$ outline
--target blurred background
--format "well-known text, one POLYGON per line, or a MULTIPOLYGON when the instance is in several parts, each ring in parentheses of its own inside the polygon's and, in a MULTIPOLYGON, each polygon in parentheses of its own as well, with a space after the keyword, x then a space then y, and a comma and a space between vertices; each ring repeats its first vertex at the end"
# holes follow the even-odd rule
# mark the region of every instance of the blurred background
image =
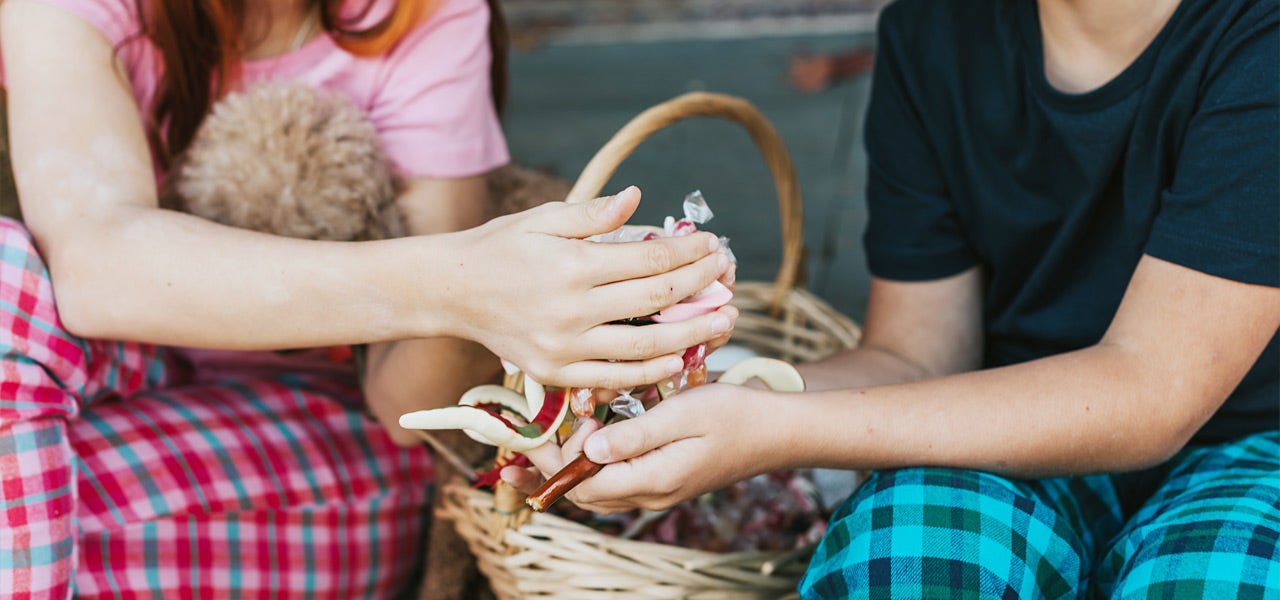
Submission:
MULTIPOLYGON (((870 57, 874 47, 874 25, 882 0, 504 0, 512 36, 511 87, 505 126, 514 159, 572 180, 615 131, 646 108, 688 91, 710 91, 741 96, 753 102, 781 133, 795 161, 804 196, 807 286, 846 314, 862 320, 867 279, 861 246, 865 160, 861 142, 862 122, 868 98, 870 57)), ((665 215, 680 215, 682 198, 690 191, 700 188, 717 216, 706 228, 728 237, 739 260, 739 279, 772 279, 779 264, 780 247, 777 205, 769 173, 746 133, 736 125, 723 121, 701 120, 682 122, 650 138, 621 168, 606 190, 617 190, 634 183, 642 188, 645 200, 633 223, 658 225, 665 215)))

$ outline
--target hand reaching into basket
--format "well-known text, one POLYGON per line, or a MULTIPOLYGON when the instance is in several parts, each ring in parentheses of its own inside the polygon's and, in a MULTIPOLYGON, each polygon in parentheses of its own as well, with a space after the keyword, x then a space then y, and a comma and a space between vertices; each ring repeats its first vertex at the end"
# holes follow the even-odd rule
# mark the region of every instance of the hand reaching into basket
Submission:
POLYGON ((640 191, 633 187, 613 196, 578 204, 551 203, 517 214, 499 218, 481 227, 457 234, 468 247, 467 262, 457 266, 473 277, 447 279, 467 281, 467 288, 451 295, 459 304, 453 308, 465 316, 458 336, 479 341, 540 382, 563 386, 617 389, 657 382, 683 369, 681 355, 686 348, 729 335, 738 312, 728 306, 688 320, 635 327, 612 323, 636 316, 654 314, 706 288, 717 279, 732 278, 732 262, 721 252, 718 237, 705 233, 628 243, 598 244, 582 239, 616 230, 625 223, 640 202, 640 191), (513 296, 512 288, 527 291, 513 296))

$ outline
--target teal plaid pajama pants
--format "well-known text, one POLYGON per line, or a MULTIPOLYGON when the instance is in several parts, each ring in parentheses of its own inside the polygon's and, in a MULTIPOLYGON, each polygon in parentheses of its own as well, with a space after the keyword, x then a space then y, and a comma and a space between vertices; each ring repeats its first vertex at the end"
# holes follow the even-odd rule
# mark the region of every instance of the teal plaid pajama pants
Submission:
POLYGON ((1184 450, 1163 466, 1136 473, 1018 481, 982 472, 941 468, 911 468, 877 473, 836 512, 799 588, 804 599, 863 598, 1043 598, 1280 599, 1280 432, 1270 431, 1222 445, 1184 450))

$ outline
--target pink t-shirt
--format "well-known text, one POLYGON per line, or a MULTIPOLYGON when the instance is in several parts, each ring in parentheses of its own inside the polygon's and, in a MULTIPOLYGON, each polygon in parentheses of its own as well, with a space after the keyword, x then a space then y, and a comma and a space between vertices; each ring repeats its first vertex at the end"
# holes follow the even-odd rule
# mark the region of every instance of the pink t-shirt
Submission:
MULTIPOLYGON (((437 0, 429 4, 430 15, 384 55, 368 58, 355 56, 341 49, 327 34, 319 35, 297 50, 279 57, 242 63, 243 85, 266 81, 302 81, 320 89, 341 93, 368 113, 392 160, 406 177, 456 178, 480 174, 506 163, 509 157, 491 97, 489 70, 491 58, 488 36, 489 13, 485 0, 437 0)), ((141 27, 134 0, 40 0, 73 12, 101 32, 118 52, 128 74, 136 100, 145 117, 155 97, 163 68, 158 49, 140 33, 141 27)), ((370 19, 385 15, 394 0, 375 0, 370 19)), ((357 9, 365 4, 352 0, 357 9)))
MULTIPOLYGON (((343 50, 326 34, 319 35, 295 51, 281 56, 242 64, 242 82, 245 86, 264 81, 302 81, 323 90, 341 93, 368 113, 389 155, 405 177, 457 178, 480 174, 507 163, 508 152, 492 100, 489 70, 491 58, 488 36, 489 12, 485 0, 436 0, 429 4, 430 15, 383 56, 362 59, 343 50)), ((137 34, 142 30, 133 0, 39 0, 77 14, 104 35, 125 65, 134 95, 145 120, 154 99, 163 68, 159 52, 149 40, 137 34)), ((183 350, 198 365, 197 380, 212 380, 288 370, 293 371, 329 371, 338 368, 324 350, 282 356, 266 352, 235 352, 183 350)), ((369 19, 385 16, 393 0, 376 0, 369 19)), ((363 0, 351 0, 355 8, 363 8, 363 0)))

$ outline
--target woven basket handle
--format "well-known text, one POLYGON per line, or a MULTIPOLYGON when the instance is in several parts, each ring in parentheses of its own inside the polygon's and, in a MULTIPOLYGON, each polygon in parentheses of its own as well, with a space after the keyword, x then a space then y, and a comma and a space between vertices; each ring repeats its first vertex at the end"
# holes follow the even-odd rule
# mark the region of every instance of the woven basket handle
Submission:
POLYGON ((600 149, 583 170, 567 198, 567 202, 582 202, 596 197, 620 165, 640 144, 654 133, 677 122, 694 117, 716 117, 735 122, 745 128, 760 151, 773 177, 779 204, 782 239, 782 260, 775 281, 770 305, 774 312, 780 310, 789 291, 798 284, 803 250, 803 220, 800 188, 790 156, 781 138, 766 118, 749 101, 728 95, 698 92, 685 94, 650 108, 634 118, 614 135, 612 139, 600 149))

